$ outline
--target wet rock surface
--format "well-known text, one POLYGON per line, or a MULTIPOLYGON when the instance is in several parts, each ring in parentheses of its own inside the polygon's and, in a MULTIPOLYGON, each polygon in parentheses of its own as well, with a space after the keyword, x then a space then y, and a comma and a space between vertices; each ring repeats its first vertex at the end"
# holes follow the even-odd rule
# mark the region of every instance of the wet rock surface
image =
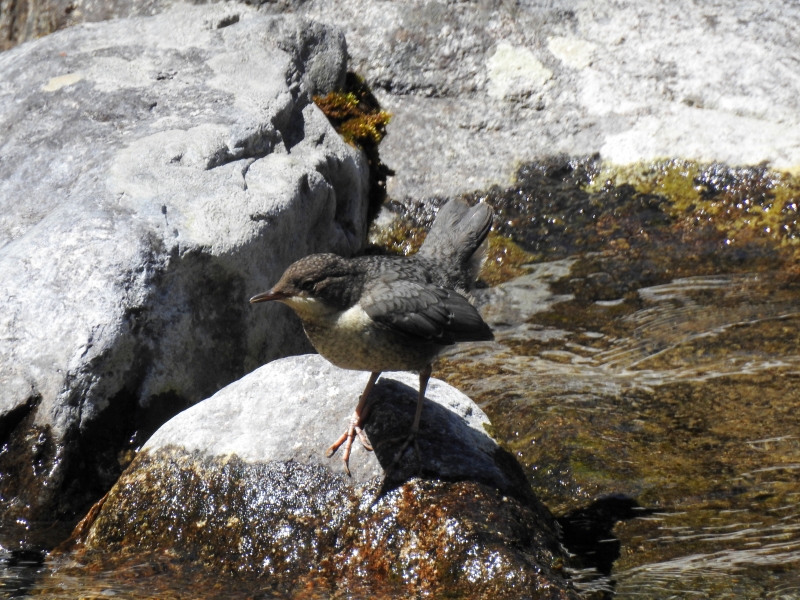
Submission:
MULTIPOLYGON (((489 424, 480 409, 461 393, 437 380, 430 380, 420 434, 421 465, 410 447, 397 467, 383 476, 412 422, 416 399, 413 374, 386 373, 373 390, 374 406, 365 428, 376 453, 357 448, 350 463, 354 478, 347 478, 337 457, 326 459, 323 451, 341 432, 368 375, 335 369, 316 354, 274 361, 171 420, 155 434, 108 495, 80 551, 71 558, 96 569, 119 569, 129 560, 171 560, 180 572, 202 564, 218 573, 258 579, 252 588, 267 591, 350 594, 389 597, 423 596, 525 598, 577 598, 563 576, 565 562, 554 517, 532 494, 515 460, 497 446, 483 429, 489 424)), ((46 592, 46 580, 35 589, 46 592)))
POLYGON ((105 493, 145 439, 169 417, 272 358, 309 350, 301 329, 280 306, 252 314, 246 299, 275 281, 287 265, 303 255, 327 250, 349 255, 363 246, 368 200, 368 166, 362 153, 345 143, 310 99, 343 84, 347 52, 341 32, 294 17, 265 17, 244 6, 181 6, 160 16, 79 26, 0 54, 0 122, 4 131, 0 164, 0 390, 0 504, 7 519, 67 519, 105 493))
MULTIPOLYGON (((130 477, 123 475, 94 526, 85 551, 71 558, 94 570, 123 571, 126 564, 170 562, 172 571, 183 573, 203 567, 228 576, 245 589, 295 594, 301 591, 323 598, 333 593, 405 598, 410 594, 461 597, 540 598, 575 598, 562 574, 562 559, 551 516, 476 482, 450 482, 414 479, 382 495, 374 484, 355 494, 343 477, 323 468, 293 463, 254 465, 237 460, 204 461, 197 456, 179 452, 160 451, 138 458, 130 477)), ((195 584, 183 589, 204 598, 203 587, 195 584)), ((49 584, 45 579, 36 586, 45 594, 49 584)))

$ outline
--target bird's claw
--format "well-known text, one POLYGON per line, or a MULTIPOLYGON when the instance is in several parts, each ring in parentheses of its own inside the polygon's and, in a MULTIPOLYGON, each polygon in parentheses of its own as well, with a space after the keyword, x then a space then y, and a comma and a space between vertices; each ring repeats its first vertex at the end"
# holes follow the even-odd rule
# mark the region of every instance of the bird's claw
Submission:
POLYGON ((362 428, 356 427, 356 432, 361 442, 363 447, 368 451, 373 451, 373 447, 371 444, 362 428))
POLYGON ((400 461, 406 450, 413 441, 413 445, 419 468, 422 468, 422 460, 417 438, 417 432, 412 432, 407 436, 392 438, 379 442, 378 447, 382 446, 386 444, 393 444, 402 440, 403 444, 395 455, 389 467, 385 469, 386 473, 394 469, 400 461))
POLYGON ((362 420, 358 415, 354 415, 351 420, 347 430, 326 451, 326 457, 331 458, 343 444, 344 448, 342 458, 344 465, 345 472, 350 476, 349 463, 353 441, 357 435, 366 451, 373 451, 373 448, 360 424, 362 420))

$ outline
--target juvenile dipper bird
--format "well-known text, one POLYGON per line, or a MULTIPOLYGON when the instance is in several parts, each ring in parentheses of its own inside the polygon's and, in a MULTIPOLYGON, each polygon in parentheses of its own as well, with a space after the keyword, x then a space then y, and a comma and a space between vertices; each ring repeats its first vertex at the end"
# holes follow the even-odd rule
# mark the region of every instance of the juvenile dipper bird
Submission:
POLYGON ((479 263, 473 256, 488 234, 492 221, 492 208, 484 203, 471 208, 461 201, 452 200, 440 210, 419 252, 412 256, 365 256, 347 259, 331 254, 313 254, 292 264, 272 289, 251 298, 251 303, 277 300, 290 306, 300 318, 309 340, 321 355, 340 368, 372 372, 347 430, 325 453, 329 458, 344 444, 343 460, 348 476, 351 447, 356 434, 367 450, 373 450, 361 427, 367 416, 367 398, 381 372, 388 370, 418 370, 420 379, 418 401, 410 434, 394 459, 395 464, 412 441, 419 456, 416 440, 426 387, 431 374, 431 362, 445 347, 458 342, 492 340, 493 334, 478 312, 458 290, 465 291, 474 280, 479 263))

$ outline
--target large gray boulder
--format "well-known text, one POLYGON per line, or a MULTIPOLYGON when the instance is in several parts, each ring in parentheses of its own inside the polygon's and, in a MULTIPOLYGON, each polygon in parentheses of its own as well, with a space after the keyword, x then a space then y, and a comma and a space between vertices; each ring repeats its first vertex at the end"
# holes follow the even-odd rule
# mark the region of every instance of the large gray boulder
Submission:
MULTIPOLYGON (((340 451, 335 460, 326 458, 325 451, 346 429, 355 407, 369 377, 369 373, 346 371, 335 367, 319 355, 311 354, 286 358, 271 362, 168 421, 145 444, 142 451, 151 453, 174 447, 214 457, 235 455, 248 462, 288 461, 322 466, 338 474, 343 468, 340 451)), ((505 472, 497 458, 503 454, 496 442, 487 435, 488 418, 467 396, 435 377, 428 384, 421 423, 420 456, 416 456, 411 445, 407 450, 402 461, 389 472, 389 481, 403 481, 414 475, 423 473, 450 480, 471 479, 481 481, 510 494, 522 489, 515 473, 505 472)), ((349 463, 354 484, 363 484, 383 475, 410 429, 417 401, 418 376, 405 372, 383 373, 376 384, 366 429, 376 451, 369 452, 356 440, 349 463)))
POLYGON ((272 285, 289 263, 309 253, 331 251, 348 256, 361 248, 365 235, 369 169, 361 152, 345 144, 310 98, 340 86, 346 73, 346 46, 341 32, 294 16, 266 17, 242 5, 180 6, 160 16, 78 26, 0 54, 0 423, 0 442, 10 446, 0 457, 0 494, 6 513, 43 519, 97 497, 113 483, 129 453, 172 413, 205 397, 268 360, 309 349, 297 323, 282 306, 251 311, 246 299, 272 285))
MULTIPOLYGON (((794 66, 800 58, 800 6, 796 3, 764 3, 757 0, 725 0, 712 3, 662 0, 555 0, 547 2, 471 2, 387 0, 284 0, 268 2, 252 1, 264 11, 297 13, 339 26, 347 36, 353 69, 365 77, 393 118, 380 154, 397 175, 388 180, 388 194, 397 199, 452 195, 510 183, 519 164, 555 154, 586 155, 597 153, 615 166, 664 158, 679 158, 736 165, 768 162, 780 170, 800 167, 800 86, 794 66)), ((175 0, 109 0, 101 3, 94 0, 19 0, 11 4, 22 14, 0 20, 0 35, 6 27, 9 39, 23 40, 71 23, 163 9, 175 0)))
POLYGON ((310 0, 299 3, 298 12, 342 27, 347 37, 352 67, 366 77, 384 108, 394 114, 380 156, 397 174, 388 180, 388 194, 396 199, 444 196, 510 184, 520 163, 562 153, 581 156, 597 153, 614 165, 624 165, 664 158, 679 158, 736 165, 768 162, 778 169, 800 168, 800 85, 795 66, 800 59, 800 5, 793 3, 766 4, 755 0, 724 0, 713 4, 670 0, 557 0, 550 2, 476 2, 355 0, 345 3, 310 0))
POLYGON ((105 560, 112 555, 123 564, 167 556, 170 561, 202 563, 203 568, 260 578, 289 595, 310 586, 323 596, 346 589, 360 597, 408 597, 423 594, 435 597, 552 598, 576 597, 561 574, 565 558, 558 540, 558 526, 549 511, 534 497, 517 462, 486 433, 488 417, 468 398, 442 381, 431 379, 423 411, 419 439, 420 458, 409 447, 396 467, 389 467, 412 422, 416 403, 416 377, 409 373, 385 373, 371 393, 372 411, 364 427, 376 451, 369 454, 357 443, 350 465, 353 477, 348 479, 337 456, 326 460, 324 450, 343 432, 369 374, 340 370, 315 354, 278 360, 264 366, 168 421, 149 441, 107 496, 80 548, 82 561, 105 560))

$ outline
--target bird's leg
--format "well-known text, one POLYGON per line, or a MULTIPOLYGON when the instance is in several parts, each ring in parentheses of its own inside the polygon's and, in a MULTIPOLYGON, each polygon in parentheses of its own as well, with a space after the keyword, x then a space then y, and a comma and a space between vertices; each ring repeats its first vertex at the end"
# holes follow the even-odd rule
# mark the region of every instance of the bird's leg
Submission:
POLYGON ((352 444, 356 434, 366 450, 372 451, 373 449, 362 428, 362 425, 365 420, 368 413, 369 407, 367 403, 369 395, 381 372, 372 372, 349 424, 348 428, 345 432, 326 452, 326 457, 329 458, 333 456, 342 444, 344 444, 343 460, 346 473, 350 476, 349 464, 349 460, 352 444))
POLYGON ((391 470, 399 461, 408 446, 413 442, 415 451, 419 465, 421 466, 421 456, 416 438, 417 438, 426 388, 432 372, 432 367, 430 364, 420 371, 419 378, 419 395, 414 420, 409 434, 398 452, 388 470, 391 470))

